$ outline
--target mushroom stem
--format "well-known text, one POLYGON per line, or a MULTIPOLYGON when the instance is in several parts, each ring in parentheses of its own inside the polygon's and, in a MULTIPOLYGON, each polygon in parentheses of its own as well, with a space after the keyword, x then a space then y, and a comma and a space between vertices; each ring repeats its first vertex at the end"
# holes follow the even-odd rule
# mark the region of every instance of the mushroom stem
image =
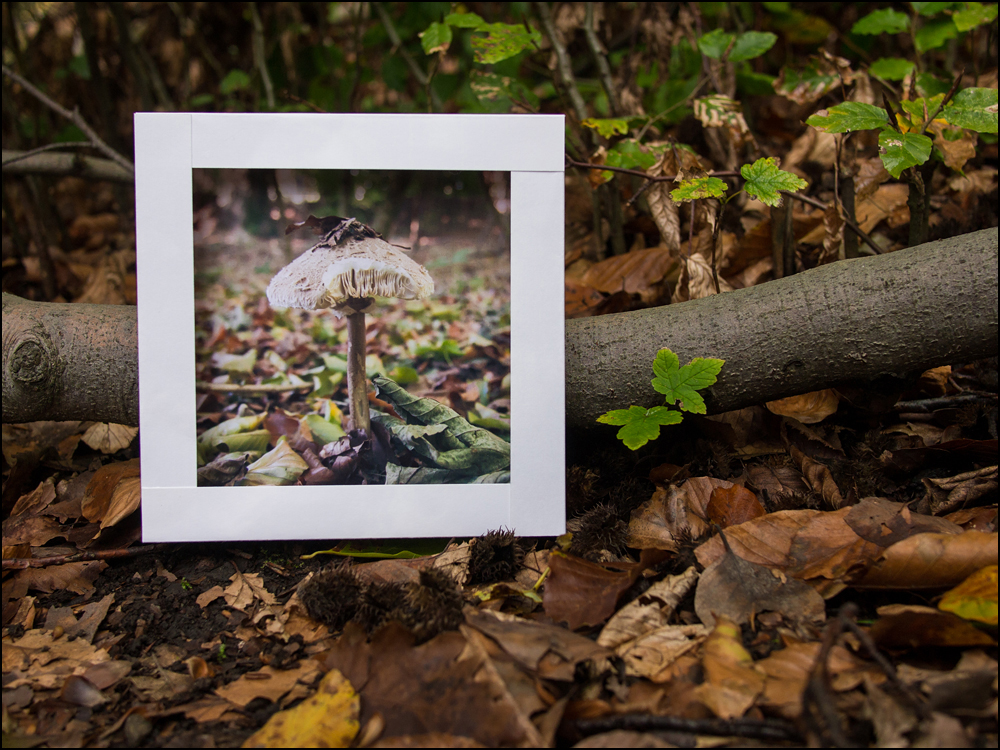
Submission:
POLYGON ((350 404, 350 414, 354 429, 364 429, 367 435, 371 436, 369 407, 367 391, 366 364, 366 328, 364 311, 347 315, 348 342, 347 365, 347 375, 350 404))

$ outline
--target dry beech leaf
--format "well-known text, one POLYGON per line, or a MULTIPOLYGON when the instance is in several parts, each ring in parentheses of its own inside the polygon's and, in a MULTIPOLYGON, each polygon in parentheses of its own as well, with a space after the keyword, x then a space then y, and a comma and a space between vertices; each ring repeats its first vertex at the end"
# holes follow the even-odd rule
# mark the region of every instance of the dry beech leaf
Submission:
POLYGON ((822 621, 825 616, 825 601, 815 590, 803 581, 792 578, 781 579, 764 566, 751 563, 727 551, 724 556, 706 568, 699 581, 694 603, 695 611, 701 621, 710 629, 719 620, 740 624, 751 622, 756 615, 766 611, 778 612, 787 620, 799 620, 822 621))
POLYGON ((553 552, 549 559, 550 574, 545 584, 543 599, 544 612, 558 622, 565 622, 571 631, 586 625, 596 625, 605 621, 616 609, 618 598, 633 583, 628 571, 610 570, 605 567, 565 553, 553 552))
POLYGON ((233 682, 215 690, 216 694, 233 704, 242 708, 258 697, 275 703, 299 682, 308 684, 314 680, 320 668, 317 662, 312 659, 303 659, 293 669, 279 670, 266 666, 257 671, 245 674, 233 682))
POLYGON ((81 505, 82 514, 88 521, 95 522, 102 521, 109 509, 116 488, 123 479, 139 477, 139 459, 134 459, 127 461, 108 464, 97 470, 87 486, 81 505))
POLYGON ((581 279, 584 284, 599 291, 611 294, 622 291, 636 295, 662 280, 677 262, 670 251, 666 247, 660 246, 631 252, 609 258, 590 267, 581 279))
POLYGON ((40 568, 33 568, 21 571, 17 575, 19 581, 24 581, 29 588, 48 593, 63 589, 82 595, 91 593, 95 590, 94 582, 101 571, 105 569, 108 565, 104 560, 92 561, 74 562, 40 568))
POLYGON ((848 500, 844 498, 829 468, 824 464, 810 457, 798 449, 795 445, 790 445, 788 451, 790 456, 799 467, 806 481, 811 489, 822 496, 829 506, 836 510, 849 505, 848 500))
POLYGON ((706 511, 708 518, 723 528, 740 524, 746 521, 765 515, 766 512, 754 493, 739 485, 734 485, 728 488, 715 488, 712 492, 706 511))
POLYGON ((673 665, 684 655, 694 651, 707 637, 710 631, 703 625, 665 625, 650 631, 616 648, 616 652, 626 664, 626 675, 648 678, 655 683, 670 681, 674 676, 673 665))
POLYGON ((567 318, 585 317, 593 314, 594 309, 604 300, 604 296, 597 290, 585 284, 570 280, 565 280, 565 314, 567 318))
MULTIPOLYGON (((707 297, 717 293, 711 265, 704 255, 700 252, 695 252, 689 256, 681 256, 681 272, 672 301, 679 302, 707 297)), ((718 293, 732 291, 732 286, 724 279, 720 277, 718 293)))
POLYGON ((10 512, 11 519, 23 515, 37 515, 46 509, 56 498, 56 488, 52 478, 49 478, 39 484, 35 490, 20 497, 10 512))
POLYGON ((670 196, 670 191, 673 183, 662 181, 654 184, 645 192, 650 211, 660 233, 661 243, 667 248, 675 253, 680 249, 681 240, 679 206, 670 196))
POLYGON ((772 413, 793 418, 805 424, 816 424, 837 411, 839 400, 837 393, 831 388, 818 391, 812 392, 768 402, 764 405, 772 413))
POLYGON ((116 486, 112 494, 109 505, 100 523, 101 530, 115 525, 129 516, 140 507, 141 497, 141 481, 139 476, 124 477, 116 486))
POLYGON ((883 498, 863 498, 858 504, 851 507, 845 518, 846 523, 861 537, 882 547, 888 547, 915 534, 931 532, 946 534, 959 534, 963 532, 961 527, 945 519, 912 512, 906 504, 893 502, 883 498))
POLYGON ((857 587, 905 589, 918 588, 942 588, 955 586, 980 569, 998 563, 998 535, 974 531, 965 531, 959 534, 920 533, 903 540, 885 549, 881 558, 863 575, 851 584, 857 587))
POLYGON ((996 640, 956 615, 925 606, 895 604, 878 608, 879 619, 871 626, 870 634, 878 645, 888 648, 916 648, 932 646, 958 647, 969 646, 996 646, 996 640))
POLYGON ((348 748, 359 730, 360 698, 348 680, 339 671, 332 669, 324 676, 314 694, 295 707, 272 715, 265 725, 246 740, 242 747, 286 748, 303 747, 321 747, 348 748))
POLYGON ((742 716, 751 706, 764 689, 765 677, 758 671, 754 669, 752 657, 742 645, 742 635, 739 626, 722 616, 705 642, 702 664, 705 674, 705 682, 695 689, 695 696, 719 718, 728 719, 742 716))
POLYGON ((677 606, 698 580, 698 570, 692 566, 679 575, 671 575, 654 584, 644 593, 618 610, 603 628, 597 639, 598 645, 610 648, 617 648, 653 630, 667 625, 677 606))
POLYGON ((748 484, 759 490, 767 492, 769 497, 776 500, 804 493, 809 489, 800 471, 794 467, 786 465, 772 466, 759 464, 746 467, 748 484))
POLYGON ((98 423, 93 425, 83 434, 82 439, 88 446, 105 454, 110 454, 127 448, 138 433, 138 428, 112 423, 98 423))
POLYGON ((930 510, 936 514, 947 513, 973 504, 985 496, 996 493, 998 482, 998 466, 994 465, 942 479, 932 478, 922 479, 927 491, 930 510))
POLYGON ((676 551, 678 534, 688 534, 695 539, 705 534, 709 529, 707 510, 713 491, 718 488, 727 489, 733 486, 733 482, 707 477, 692 477, 680 485, 657 489, 651 499, 632 512, 629 528, 628 546, 638 549, 655 549, 676 551))

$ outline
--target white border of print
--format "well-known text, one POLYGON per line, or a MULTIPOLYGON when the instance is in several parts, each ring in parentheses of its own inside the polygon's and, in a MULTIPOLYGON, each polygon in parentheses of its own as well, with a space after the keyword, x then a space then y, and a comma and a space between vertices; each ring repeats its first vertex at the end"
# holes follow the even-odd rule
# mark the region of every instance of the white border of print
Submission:
POLYGON ((146 542, 228 540, 387 538, 471 536, 504 526, 524 536, 558 535, 565 531, 564 494, 563 158, 564 121, 562 116, 491 115, 136 113, 135 118, 137 247, 143 538, 146 542), (512 432, 511 483, 499 485, 196 487, 195 351, 192 168, 390 169, 395 170, 486 170, 511 172, 511 392, 512 432))

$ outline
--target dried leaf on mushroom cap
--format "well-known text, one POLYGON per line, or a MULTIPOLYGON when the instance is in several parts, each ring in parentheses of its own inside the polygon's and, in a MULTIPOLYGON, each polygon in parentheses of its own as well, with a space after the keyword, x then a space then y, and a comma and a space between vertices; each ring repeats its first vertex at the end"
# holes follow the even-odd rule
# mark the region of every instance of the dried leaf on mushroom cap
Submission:
POLYGON ((352 240, 333 246, 321 243, 311 248, 276 274, 268 285, 267 296, 271 306, 311 309, 333 308, 336 313, 346 312, 350 314, 368 305, 358 302, 373 296, 404 299, 427 298, 433 293, 435 283, 426 269, 382 239, 368 237, 352 240))

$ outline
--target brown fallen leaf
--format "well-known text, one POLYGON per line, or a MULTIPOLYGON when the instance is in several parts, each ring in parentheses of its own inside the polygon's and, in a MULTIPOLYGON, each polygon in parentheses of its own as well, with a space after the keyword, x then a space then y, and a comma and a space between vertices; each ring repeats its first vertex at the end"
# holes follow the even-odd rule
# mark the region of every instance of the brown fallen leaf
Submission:
POLYGON ((911 512, 907 505, 890 501, 884 498, 871 497, 862 499, 859 503, 851 507, 845 518, 846 523, 861 537, 882 547, 888 547, 915 534, 929 532, 948 534, 962 534, 962 527, 947 520, 933 516, 911 512))
POLYGON ((599 291, 611 294, 622 291, 632 294, 640 293, 662 280, 677 262, 670 250, 664 246, 642 249, 609 258, 588 268, 581 281, 586 285, 599 291))
POLYGON ((791 457, 801 470, 806 482, 813 491, 821 495, 829 507, 835 510, 842 508, 850 504, 848 500, 844 498, 835 480, 829 467, 807 455, 794 445, 790 445, 788 450, 791 457))
POLYGON ((734 485, 728 488, 717 487, 713 490, 708 504, 706 508, 706 513, 709 519, 723 528, 740 524, 746 521, 765 515, 765 511, 754 493, 739 485, 734 485))
POLYGON ((970 646, 996 646, 996 640, 966 621, 951 613, 924 606, 894 604, 878 608, 879 619, 872 625, 869 632, 876 644, 888 648, 908 648, 912 649, 930 646, 949 646, 953 647, 970 646))
POLYGON ((698 570, 693 566, 679 575, 670 575, 654 584, 641 595, 618 610, 605 625, 597 639, 598 646, 616 649, 651 631, 667 625, 677 606, 698 580, 698 570))
POLYGON ((733 487, 733 482, 707 477, 692 477, 678 486, 657 489, 649 500, 632 512, 629 528, 628 546, 638 549, 655 549, 676 551, 678 536, 699 538, 709 530, 707 507, 716 488, 727 489, 733 487))
POLYGON ((57 497, 55 485, 51 477, 40 483, 36 489, 20 497, 14 505, 10 512, 10 518, 23 515, 37 515, 46 509, 57 497))
POLYGON ((89 521, 101 523, 111 506, 115 491, 122 480, 139 477, 139 459, 134 459, 124 462, 115 462, 101 467, 94 475, 87 487, 81 505, 83 516, 89 521))
POLYGON ((253 603, 255 599, 266 605, 275 604, 276 600, 273 594, 267 591, 264 586, 262 576, 258 574, 245 574, 238 571, 230 578, 231 584, 223 592, 226 602, 230 606, 243 611, 253 603))
POLYGON ((310 684, 314 681, 320 670, 319 664, 314 659, 304 659, 296 664, 294 668, 286 670, 279 670, 266 666, 259 670, 245 674, 234 681, 213 691, 218 695, 233 704, 242 708, 258 697, 275 703, 298 683, 310 684))
POLYGON ((95 423, 82 436, 82 441, 92 448, 106 454, 111 454, 128 447, 138 433, 138 428, 124 425, 109 423, 95 423))
POLYGON ((765 611, 779 612, 787 621, 822 621, 825 617, 825 601, 814 589, 802 581, 792 578, 779 577, 767 568, 744 560, 727 550, 723 557, 706 568, 699 580, 694 603, 696 615, 710 629, 720 619, 738 624, 752 622, 755 616, 765 611))
POLYGON ((101 571, 109 565, 103 560, 93 561, 75 562, 38 568, 32 568, 17 572, 17 579, 27 584, 28 588, 50 593, 57 590, 64 589, 82 595, 94 591, 94 582, 101 571))
POLYGON ((302 747, 319 747, 348 748, 359 731, 360 699, 350 682, 337 670, 330 670, 322 679, 315 693, 293 708, 273 714, 265 725, 246 740, 241 747, 287 748, 302 747))
POLYGON ((594 309, 606 298, 599 291, 585 284, 569 279, 565 279, 565 314, 567 318, 585 317, 593 314, 594 309))
POLYGON ((922 480, 927 490, 927 500, 931 514, 943 514, 975 504, 983 498, 996 493, 998 485, 998 466, 994 465, 942 479, 926 478, 922 480))
POLYGON ((768 410, 775 414, 793 418, 805 424, 812 424, 820 422, 837 411, 840 399, 836 392, 832 389, 825 389, 768 402, 765 405, 768 410))
POLYGON ((544 585, 543 604, 546 614, 557 622, 565 622, 571 631, 586 625, 599 625, 614 613, 619 597, 634 582, 628 571, 622 570, 613 570, 566 553, 554 551, 549 556, 550 574, 544 585))
POLYGON ((998 564, 998 534, 973 531, 965 531, 959 534, 920 533, 903 540, 885 549, 882 557, 864 573, 850 583, 860 588, 945 588, 957 585, 981 568, 998 564))
POLYGON ((726 719, 743 716, 764 689, 765 677, 754 668, 752 658, 743 646, 741 631, 738 625, 721 616, 705 643, 702 664, 705 674, 705 682, 695 689, 695 696, 719 718, 726 719))
POLYGON ((615 652, 625 662, 627 675, 646 678, 655 683, 667 682, 674 679, 674 665, 687 654, 693 653, 708 636, 710 629, 700 624, 693 625, 665 625, 650 631, 617 647, 615 652))

